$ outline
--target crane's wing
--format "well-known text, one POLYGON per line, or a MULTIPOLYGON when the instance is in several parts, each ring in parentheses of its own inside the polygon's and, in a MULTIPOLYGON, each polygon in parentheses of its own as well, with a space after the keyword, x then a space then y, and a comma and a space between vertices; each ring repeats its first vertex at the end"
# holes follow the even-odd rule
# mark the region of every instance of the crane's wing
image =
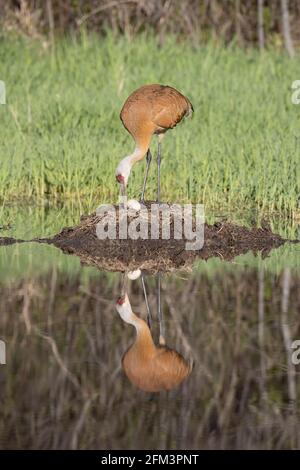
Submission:
POLYGON ((150 96, 152 113, 152 121, 157 126, 164 129, 169 129, 174 127, 185 117, 190 115, 193 111, 192 103, 179 92, 173 88, 168 86, 162 86, 154 91, 152 95, 150 96))
POLYGON ((168 389, 178 385, 188 376, 191 370, 190 364, 176 351, 164 346, 154 360, 153 366, 155 373, 155 377, 156 381, 160 386, 162 388, 168 389))

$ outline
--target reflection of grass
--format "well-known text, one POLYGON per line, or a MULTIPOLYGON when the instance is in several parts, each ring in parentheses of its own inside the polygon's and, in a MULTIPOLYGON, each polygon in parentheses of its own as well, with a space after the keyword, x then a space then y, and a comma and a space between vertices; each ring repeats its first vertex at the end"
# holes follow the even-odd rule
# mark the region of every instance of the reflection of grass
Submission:
POLYGON ((218 272, 224 273, 235 271, 242 273, 250 269, 255 269, 257 270, 263 268, 267 271, 279 275, 286 266, 296 272, 300 272, 300 246, 287 244, 274 250, 264 260, 260 255, 254 256, 252 252, 236 257, 232 262, 225 262, 218 258, 213 258, 208 260, 207 263, 200 261, 195 266, 194 272, 205 273, 211 275, 213 275, 218 272))
MULTIPOLYGON (((121 321, 114 308, 114 302, 119 295, 121 283, 115 278, 85 281, 60 275, 53 269, 49 275, 14 283, 9 287, 0 286, 0 316, 1 338, 7 343, 7 364, 0 367, 0 448, 44 448, 158 449, 237 448, 286 449, 299 448, 299 389, 296 377, 290 375, 291 368, 283 339, 282 328, 288 329, 292 339, 299 338, 299 276, 292 275, 287 292, 282 288, 283 280, 267 273, 258 275, 254 270, 248 270, 242 277, 239 272, 215 273, 211 278, 204 273, 198 278, 164 277, 162 284, 162 296, 166 328, 167 345, 195 359, 194 371, 183 386, 170 392, 153 395, 141 392, 131 386, 120 370, 121 357, 133 339, 133 329, 121 321), (288 299, 288 314, 286 319, 282 312, 283 295, 288 299), (296 385, 296 403, 291 403, 290 384, 296 385)), ((134 281, 130 286, 130 300, 141 316, 146 314, 140 283, 134 281)), ((156 300, 152 283, 149 284, 150 308, 155 316, 156 300)))
MULTIPOLYGON (((1 74, 7 85, 7 106, 0 106, 1 120, 1 146, 0 197, 4 202, 13 198, 41 200, 46 198, 65 200, 70 197, 77 204, 116 200, 117 186, 114 179, 114 170, 120 158, 133 149, 133 143, 119 121, 118 114, 124 99, 134 89, 144 83, 155 82, 169 83, 188 95, 195 106, 195 116, 184 125, 169 134, 164 143, 163 178, 162 195, 166 200, 204 202, 208 208, 278 210, 290 215, 297 213, 297 198, 299 194, 298 136, 299 122, 299 109, 291 104, 291 82, 297 78, 298 64, 275 52, 266 52, 262 55, 253 50, 243 51, 210 46, 195 50, 188 44, 175 42, 171 36, 162 48, 158 49, 154 38, 141 36, 136 42, 120 38, 117 42, 110 36, 104 39, 84 35, 81 40, 58 40, 54 52, 44 51, 36 44, 6 39, 1 41, 1 74)), ((138 164, 130 180, 130 193, 137 196, 142 180, 143 164, 138 164)), ((149 186, 149 196, 154 195, 154 168, 149 186)))
POLYGON ((28 244, 18 244, 6 247, 1 247, 0 256, 0 280, 5 283, 25 278, 34 278, 47 273, 53 269, 57 269, 59 272, 63 272, 71 278, 79 274, 80 268, 80 263, 78 258, 63 255, 59 250, 53 247, 44 245, 40 245, 36 243, 30 243, 28 244))

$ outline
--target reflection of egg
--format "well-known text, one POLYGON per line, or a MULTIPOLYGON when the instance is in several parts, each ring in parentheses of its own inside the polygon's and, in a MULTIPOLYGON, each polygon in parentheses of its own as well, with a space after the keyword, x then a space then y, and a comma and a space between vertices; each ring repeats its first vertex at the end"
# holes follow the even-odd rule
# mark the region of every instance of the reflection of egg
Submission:
POLYGON ((138 270, 130 271, 127 273, 127 277, 131 280, 135 280, 139 278, 141 274, 141 270, 140 269, 136 269, 138 270))
POLYGON ((131 199, 127 201, 127 207, 130 209, 134 209, 132 210, 139 211, 141 209, 141 205, 137 200, 131 199))

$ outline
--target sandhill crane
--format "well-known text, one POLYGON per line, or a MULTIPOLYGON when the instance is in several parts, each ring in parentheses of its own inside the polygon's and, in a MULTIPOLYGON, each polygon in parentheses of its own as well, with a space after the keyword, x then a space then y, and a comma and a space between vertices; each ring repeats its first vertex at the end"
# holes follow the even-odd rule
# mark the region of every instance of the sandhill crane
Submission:
POLYGON ((152 157, 150 150, 150 145, 151 139, 154 134, 158 135, 157 172, 158 170, 157 183, 157 201, 160 202, 160 175, 161 153, 161 141, 166 131, 173 128, 185 117, 191 115, 193 111, 193 107, 189 99, 172 87, 158 84, 152 84, 143 86, 135 91, 129 96, 124 104, 120 114, 121 121, 126 129, 134 138, 136 146, 134 152, 121 160, 116 170, 116 179, 120 185, 121 195, 125 197, 127 183, 133 164, 142 159, 147 153, 146 160, 146 167, 143 186, 140 200, 143 202, 144 198, 149 168, 152 157))
POLYGON ((131 307, 127 294, 125 294, 118 299, 116 303, 116 308, 119 314, 124 321, 134 326, 136 330, 136 340, 125 353, 122 360, 122 365, 125 373, 134 386, 148 392, 158 392, 162 390, 169 390, 177 386, 185 380, 189 375, 192 369, 192 363, 187 361, 176 351, 167 347, 161 335, 159 347, 155 345, 149 328, 145 321, 133 313, 131 307))

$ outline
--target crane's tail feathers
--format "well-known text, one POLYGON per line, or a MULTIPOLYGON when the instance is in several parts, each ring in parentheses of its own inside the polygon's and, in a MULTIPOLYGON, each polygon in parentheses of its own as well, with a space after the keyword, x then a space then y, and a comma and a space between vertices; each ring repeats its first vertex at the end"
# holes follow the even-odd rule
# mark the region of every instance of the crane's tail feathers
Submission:
POLYGON ((194 112, 194 108, 191 102, 189 100, 188 105, 189 105, 188 108, 186 115, 186 117, 190 117, 192 116, 194 112))

